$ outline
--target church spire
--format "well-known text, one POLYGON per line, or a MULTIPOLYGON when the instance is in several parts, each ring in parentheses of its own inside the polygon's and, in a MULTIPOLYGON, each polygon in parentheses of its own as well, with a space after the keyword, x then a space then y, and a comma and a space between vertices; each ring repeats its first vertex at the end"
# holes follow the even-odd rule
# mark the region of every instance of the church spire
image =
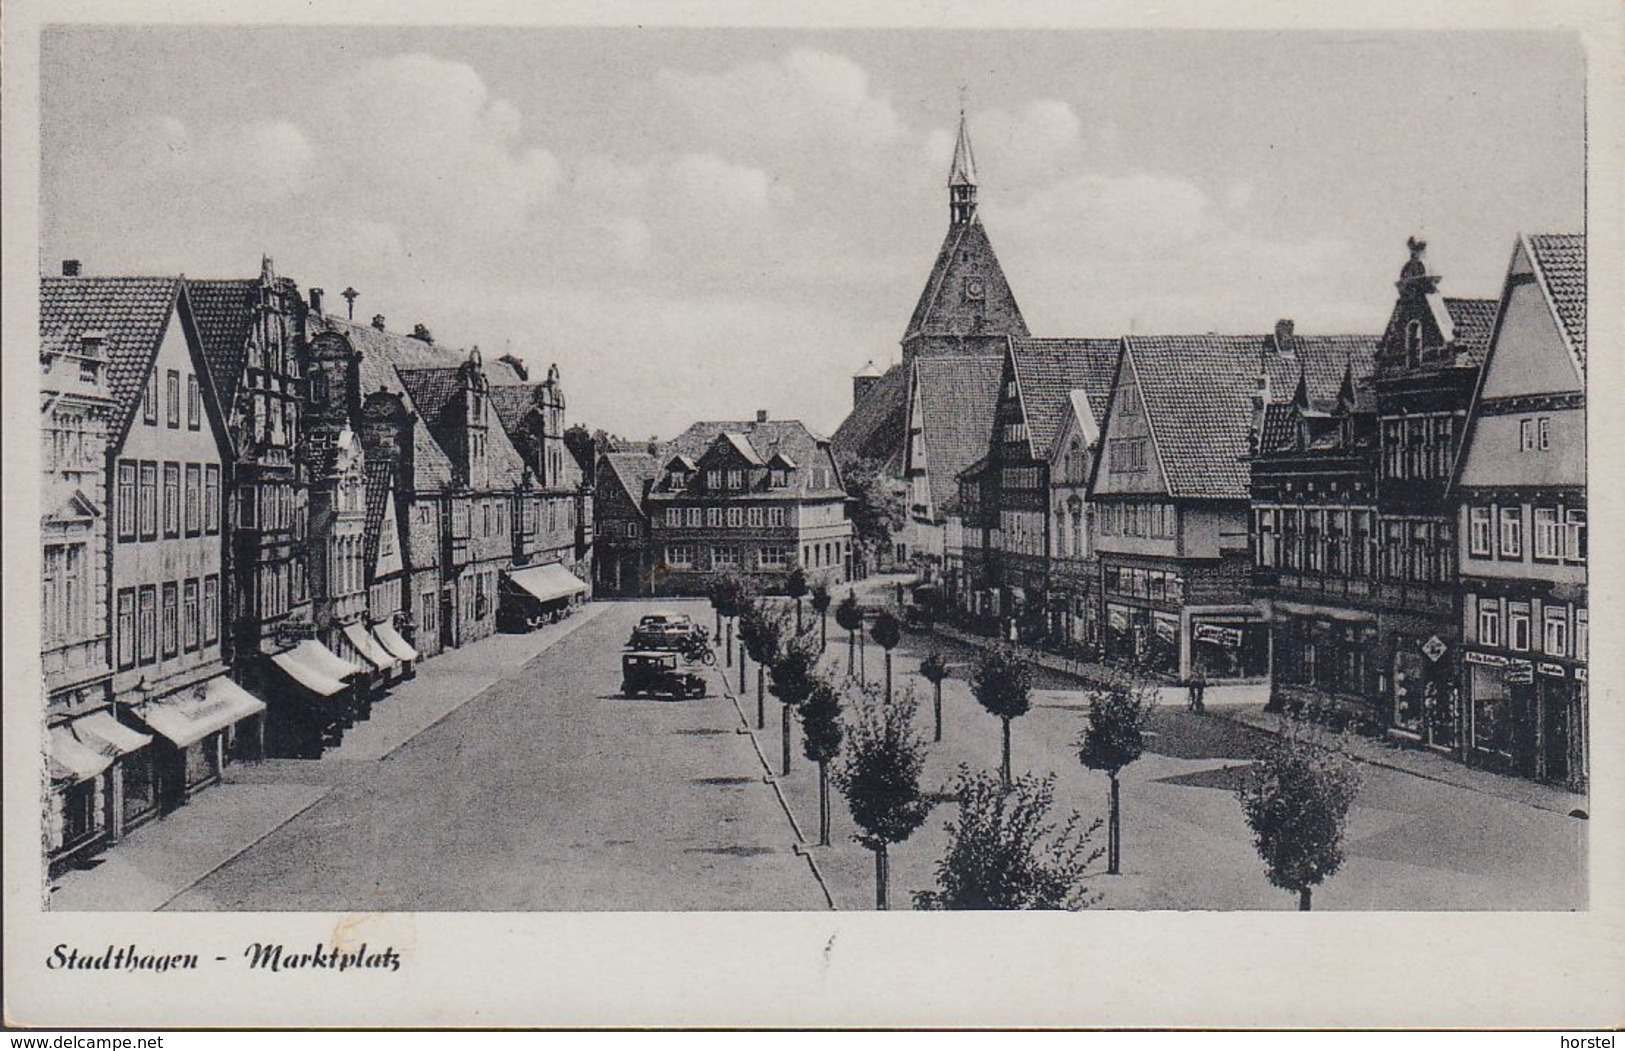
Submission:
POLYGON ((977 182, 974 155, 970 141, 965 113, 961 106, 957 138, 949 180, 951 221, 955 225, 971 222, 976 215, 976 192, 977 182))

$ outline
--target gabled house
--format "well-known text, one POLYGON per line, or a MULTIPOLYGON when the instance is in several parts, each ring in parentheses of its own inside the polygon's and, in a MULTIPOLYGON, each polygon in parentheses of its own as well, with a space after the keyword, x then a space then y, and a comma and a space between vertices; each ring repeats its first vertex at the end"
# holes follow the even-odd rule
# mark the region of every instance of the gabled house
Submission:
POLYGON ((1004 358, 994 355, 956 355, 916 358, 911 369, 908 402, 907 433, 903 474, 907 481, 907 523, 898 536, 902 556, 911 552, 922 561, 927 576, 941 572, 945 562, 948 509, 956 502, 957 476, 985 453, 997 399, 1004 358))
MULTIPOLYGON (((606 452, 599 455, 595 472, 593 513, 594 518, 596 590, 599 594, 628 596, 652 593, 647 496, 661 467, 661 460, 651 451, 634 452, 606 452)), ((685 486, 694 469, 693 461, 677 458, 681 468, 673 484, 685 486)))
POLYGON ((735 572, 752 578, 762 592, 781 588, 790 569, 799 564, 809 575, 836 583, 848 580, 852 571, 852 527, 846 516, 846 495, 830 441, 812 433, 799 421, 771 421, 760 411, 754 421, 708 421, 694 424, 672 442, 673 454, 658 462, 643 502, 647 512, 649 585, 653 594, 701 594, 716 573, 735 572))
POLYGON ((1463 752, 1471 761, 1583 790, 1589 782, 1588 652, 1589 648, 1586 411, 1586 243, 1583 235, 1526 235, 1514 245, 1497 318, 1473 397, 1451 491, 1455 504, 1462 592, 1460 685, 1463 752))

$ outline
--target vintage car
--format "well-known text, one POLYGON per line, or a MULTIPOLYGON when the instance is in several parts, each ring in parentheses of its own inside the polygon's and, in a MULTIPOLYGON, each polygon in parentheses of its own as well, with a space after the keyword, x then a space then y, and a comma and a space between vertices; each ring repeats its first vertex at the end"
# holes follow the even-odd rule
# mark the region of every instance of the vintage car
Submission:
POLYGON ((904 626, 911 630, 921 630, 930 628, 936 619, 942 600, 939 590, 934 585, 924 584, 914 588, 911 595, 911 600, 903 609, 904 626))
POLYGON ((624 697, 650 696, 677 699, 706 696, 707 688, 703 674, 679 670, 680 655, 673 651, 634 650, 622 654, 623 679, 621 692, 624 697))
POLYGON ((688 615, 670 612, 655 612, 642 617, 632 633, 628 646, 633 649, 650 650, 674 650, 685 651, 706 641, 707 635, 704 628, 695 624, 688 615))

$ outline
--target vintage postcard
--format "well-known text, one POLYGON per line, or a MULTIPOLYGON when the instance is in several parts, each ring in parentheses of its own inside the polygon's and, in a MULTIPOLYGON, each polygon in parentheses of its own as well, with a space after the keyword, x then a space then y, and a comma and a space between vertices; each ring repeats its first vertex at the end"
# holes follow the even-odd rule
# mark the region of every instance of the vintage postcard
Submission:
POLYGON ((1191 5, 1185 9, 832 5, 773 11, 723 4, 345 6, 64 3, 13 4, 5 31, 6 1018, 17 1026, 1617 1026, 1621 1023, 1619 742, 1613 404, 1620 377, 1620 14, 1608 5, 1191 5))

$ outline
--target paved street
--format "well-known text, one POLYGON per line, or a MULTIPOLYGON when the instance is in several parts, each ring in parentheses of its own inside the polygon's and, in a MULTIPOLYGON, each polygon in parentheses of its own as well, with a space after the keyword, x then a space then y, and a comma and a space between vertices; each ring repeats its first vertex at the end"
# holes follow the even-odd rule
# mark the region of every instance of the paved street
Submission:
MULTIPOLYGON (((840 909, 873 908, 873 856, 856 843, 844 800, 835 794, 832 845, 799 857, 786 804, 809 845, 817 839, 816 768, 802 757, 797 727, 790 776, 766 782, 762 757, 779 772, 779 708, 769 695, 765 730, 739 732, 755 722, 754 665, 736 707, 713 672, 711 697, 686 703, 618 698, 618 652, 637 617, 651 608, 684 607, 709 625, 703 603, 597 604, 581 617, 532 636, 501 636, 429 662, 336 751, 318 762, 282 760, 232 768, 228 782, 111 851, 103 867, 64 876, 52 907, 202 910, 818 910, 833 900, 840 909)), ((1583 907, 1584 822, 1511 799, 1368 765, 1366 783, 1351 820, 1346 866, 1314 895, 1317 909, 1567 909, 1583 907)), ((1124 874, 1092 881, 1102 908, 1291 909, 1294 899, 1266 883, 1231 789, 1265 739, 1261 731, 1215 715, 1195 716, 1174 704, 1158 711, 1153 750, 1124 773, 1124 874)), ((1015 769, 1058 774, 1058 800, 1091 818, 1104 812, 1108 781, 1078 764, 1072 743, 1083 725, 1084 696, 1069 679, 1044 672, 1033 711, 1013 725, 1015 769)), ((944 742, 931 746, 926 783, 944 789, 960 765, 997 769, 999 724, 976 704, 960 669, 944 688, 944 742)), ((953 808, 945 803, 913 838, 893 850, 892 908, 908 908, 911 892, 931 886, 953 808)), ((931 734, 930 686, 915 674, 923 644, 941 645, 956 662, 972 658, 968 647, 908 635, 894 655, 897 687, 919 693, 921 730, 931 734)), ((845 635, 833 631, 827 664, 845 674, 845 635)), ((871 678, 882 673, 881 652, 871 644, 867 654, 871 678)))
MULTIPOLYGON (((1560 910, 1583 908, 1586 822, 1527 804, 1377 766, 1362 765, 1366 783, 1351 816, 1344 868, 1314 894, 1316 909, 1449 910, 1453 909, 1560 910)), ((1266 738, 1262 732, 1213 714, 1198 716, 1167 702, 1157 713, 1152 750, 1123 773, 1124 874, 1092 881, 1102 907, 1132 909, 1291 909, 1296 898, 1267 884, 1232 790, 1266 738)), ((1105 814, 1109 780, 1080 766, 1073 743, 1084 726, 1086 699, 1073 680, 1040 670, 1034 709, 1012 725, 1014 770, 1058 774, 1057 801, 1091 819, 1105 814)), ((931 749, 925 773, 932 789, 947 785, 961 763, 996 772, 999 761, 999 723, 974 701, 961 666, 944 686, 945 740, 931 749)), ((844 802, 837 798, 834 844, 817 855, 841 908, 873 907, 872 854, 853 843, 844 802)), ((939 808, 913 838, 892 851, 892 908, 906 907, 910 891, 928 888, 947 839, 942 826, 954 813, 950 804, 939 808)), ((931 636, 907 635, 893 656, 897 690, 913 685, 921 702, 919 724, 930 739, 931 685, 915 674, 925 647, 938 644, 955 662, 970 662, 973 651, 931 636)), ((816 770, 800 756, 798 737, 791 775, 784 783, 805 829, 816 836, 816 770)), ((845 634, 831 630, 829 664, 845 674, 845 634)), ((768 755, 777 762, 777 708, 769 697, 768 755)), ((884 675, 881 650, 870 643, 866 662, 871 680, 884 675)), ((868 601, 882 602, 879 586, 868 601)))
POLYGON ((618 698, 619 650, 642 607, 613 603, 586 625, 500 680, 438 723, 381 759, 267 763, 254 775, 260 779, 332 779, 331 793, 167 905, 178 910, 755 910, 828 908, 806 861, 794 853, 791 829, 728 700, 715 693, 704 701, 670 702, 618 698))

